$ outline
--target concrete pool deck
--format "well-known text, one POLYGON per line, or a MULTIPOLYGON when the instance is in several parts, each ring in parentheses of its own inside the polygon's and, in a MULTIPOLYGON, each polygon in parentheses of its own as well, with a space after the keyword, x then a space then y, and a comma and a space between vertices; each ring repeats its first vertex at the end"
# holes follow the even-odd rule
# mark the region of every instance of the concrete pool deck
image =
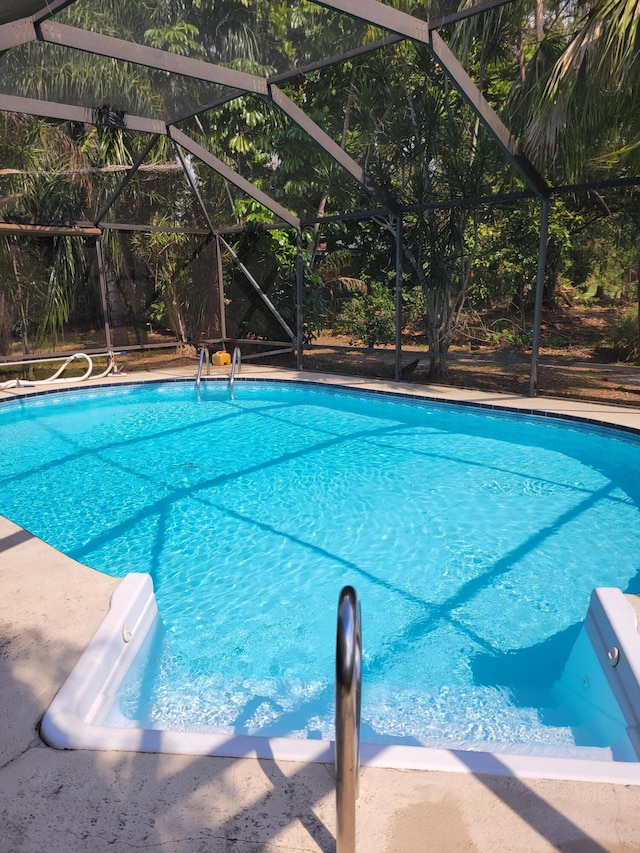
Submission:
MULTIPOLYGON (((334 850, 336 829, 333 768, 328 765, 260 760, 114 752, 58 751, 45 746, 38 734, 39 721, 108 610, 110 597, 119 582, 69 559, 0 516, 0 853, 159 850, 174 853, 205 851, 264 853, 334 850)), ((640 851, 640 786, 537 780, 428 771, 401 771, 367 767, 362 770, 357 808, 357 848, 360 853, 448 853, 452 851, 569 851, 583 853, 640 851)), ((404 384, 405 390, 443 399, 568 414, 640 429, 640 410, 562 400, 534 399, 404 384)), ((299 378, 370 388, 398 390, 394 383, 244 366, 242 377, 299 378)), ((193 376, 196 367, 109 378, 98 384, 193 376)), ((32 393, 35 388, 0 391, 0 399, 32 393)))

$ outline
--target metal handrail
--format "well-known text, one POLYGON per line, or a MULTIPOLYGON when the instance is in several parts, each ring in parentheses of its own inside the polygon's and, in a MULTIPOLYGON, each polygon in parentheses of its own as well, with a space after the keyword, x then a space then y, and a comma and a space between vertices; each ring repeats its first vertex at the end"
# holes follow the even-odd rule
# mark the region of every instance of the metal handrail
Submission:
POLYGON ((197 374, 196 379, 196 387, 199 388, 202 372, 203 362, 206 358, 207 374, 208 376, 210 373, 210 362, 209 351, 208 347, 202 347, 200 350, 199 362, 197 374))
POLYGON ((229 385, 232 390, 235 379, 236 369, 237 368, 238 373, 241 369, 241 353, 240 348, 236 346, 233 351, 231 363, 231 369, 229 381, 229 385))
POLYGON ((360 723, 362 667, 362 650, 360 604, 355 588, 346 585, 339 594, 336 646, 335 749, 337 828, 336 853, 354 853, 356 829, 356 800, 358 796, 358 785, 360 750, 360 723))

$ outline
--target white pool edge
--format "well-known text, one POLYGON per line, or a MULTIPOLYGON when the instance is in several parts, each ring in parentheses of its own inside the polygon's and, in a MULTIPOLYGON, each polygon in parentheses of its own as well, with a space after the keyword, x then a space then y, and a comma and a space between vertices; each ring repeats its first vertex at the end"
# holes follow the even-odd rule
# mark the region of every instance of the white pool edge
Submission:
MULTIPOLYGON (((55 748, 162 753, 272 759, 299 762, 333 763, 334 759, 333 743, 329 741, 213 734, 208 732, 181 732, 150 729, 106 727, 99 724, 110 697, 144 639, 158 612, 151 577, 145 574, 133 573, 124 578, 112 596, 110 610, 51 704, 41 722, 41 734, 46 743, 55 748)), ((409 770, 427 770, 546 779, 640 785, 640 762, 622 762, 587 759, 395 745, 362 744, 360 763, 364 766, 409 770)), ((626 716, 630 738, 638 750, 638 726, 640 711, 640 641, 634 609, 619 589, 598 588, 593 593, 586 626, 594 648, 626 716), (606 655, 614 648, 619 649, 619 662, 614 668, 606 655)))

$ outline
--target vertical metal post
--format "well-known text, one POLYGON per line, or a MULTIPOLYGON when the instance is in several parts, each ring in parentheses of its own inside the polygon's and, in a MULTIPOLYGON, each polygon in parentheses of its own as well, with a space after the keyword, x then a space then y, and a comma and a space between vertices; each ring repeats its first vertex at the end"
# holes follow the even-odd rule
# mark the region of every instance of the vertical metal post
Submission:
POLYGON ((108 309, 105 266, 104 259, 104 246, 102 237, 97 237, 95 242, 101 297, 103 311, 105 334, 105 341, 106 349, 110 352, 112 349, 111 333, 108 316, 108 309))
POLYGON ((296 335, 297 357, 297 370, 303 370, 303 320, 304 298, 304 263, 302 251, 302 232, 297 230, 297 247, 296 270, 296 335))
POLYGON ((402 315, 402 234, 403 222, 402 215, 399 215, 396 220, 395 243, 395 260, 396 272, 395 295, 395 380, 399 381, 401 377, 401 337, 403 320, 402 315))
POLYGON ((223 346, 226 342, 226 310, 224 294, 223 270, 221 244, 219 235, 216 234, 217 265, 218 273, 218 282, 220 313, 220 327, 221 337, 223 341, 223 346))
POLYGON ((548 237, 549 210, 550 204, 548 199, 543 199, 541 205, 541 216, 537 272, 533 330, 529 393, 530 398, 536 396, 538 383, 538 360, 540 341, 542 308, 548 237))
POLYGON ((360 606, 356 591, 352 586, 345 586, 339 597, 336 643, 335 755, 337 826, 336 853, 355 853, 356 821, 356 801, 358 794, 360 739, 361 683, 362 676, 361 653, 361 629, 360 606))

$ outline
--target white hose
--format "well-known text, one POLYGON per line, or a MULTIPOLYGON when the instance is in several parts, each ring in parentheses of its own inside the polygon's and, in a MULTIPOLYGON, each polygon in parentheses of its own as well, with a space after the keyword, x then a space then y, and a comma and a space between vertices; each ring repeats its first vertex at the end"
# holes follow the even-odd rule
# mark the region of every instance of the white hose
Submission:
MULTIPOLYGON (((56 383, 77 382, 83 382, 91 376, 93 369, 93 363, 90 357, 86 353, 78 352, 66 358, 58 370, 50 377, 44 380, 32 381, 23 381, 18 379, 10 380, 0 384, 0 390, 5 390, 17 387, 31 387, 56 383), (84 374, 80 377, 75 377, 59 378, 69 364, 80 358, 87 360, 88 366, 84 374)), ((98 379, 106 377, 115 367, 113 352, 109 352, 107 369, 93 379, 98 379)), ((9 363, 13 366, 19 364, 33 364, 37 362, 37 359, 26 361, 9 363)), ((43 359, 43 361, 48 361, 53 359, 43 359)))

